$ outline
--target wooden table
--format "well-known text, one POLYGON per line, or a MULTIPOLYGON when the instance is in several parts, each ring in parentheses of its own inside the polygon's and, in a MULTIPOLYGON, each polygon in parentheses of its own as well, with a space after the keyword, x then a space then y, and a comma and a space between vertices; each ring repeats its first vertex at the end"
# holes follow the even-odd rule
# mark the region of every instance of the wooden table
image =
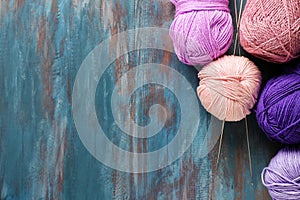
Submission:
MULTIPOLYGON (((157 74, 158 79, 163 79, 171 85, 177 83, 169 69, 174 69, 187 80, 196 95, 196 88, 198 84, 197 69, 180 63, 174 53, 161 49, 139 49, 144 38, 137 28, 155 27, 157 30, 168 29, 174 17, 174 6, 167 0, 150 1, 132 0, 35 0, 0 0, 0 164, 0 190, 1 199, 182 199, 235 199, 264 200, 270 198, 261 182, 260 173, 280 146, 269 142, 258 126, 253 114, 248 117, 250 143, 253 168, 253 181, 250 176, 244 121, 225 124, 223 145, 218 170, 216 164, 218 145, 205 157, 199 156, 199 149, 203 148, 203 142, 211 117, 205 111, 198 101, 199 116, 195 118, 191 115, 181 115, 181 110, 190 103, 188 98, 183 106, 176 98, 188 96, 190 91, 183 87, 176 87, 176 94, 163 85, 155 84, 147 84, 134 92, 128 102, 128 115, 122 115, 120 119, 133 121, 141 126, 153 123, 149 117, 149 108, 156 104, 160 104, 166 108, 166 121, 158 134, 148 139, 138 139, 128 135, 116 124, 111 108, 111 95, 118 81, 123 76, 122 82, 117 93, 121 95, 131 90, 134 85, 148 79, 150 75, 143 71, 137 76, 124 76, 129 71, 140 65, 147 63, 161 64, 170 67, 157 74), (99 124, 108 139, 118 147, 129 151, 144 152, 155 151, 169 144, 180 128, 180 120, 184 118, 198 127, 193 143, 181 157, 166 167, 147 173, 131 173, 119 171, 105 165, 92 155, 95 150, 86 148, 79 136, 78 129, 74 122, 74 107, 72 111, 72 91, 79 69, 91 51, 105 40, 109 42, 103 47, 109 55, 121 55, 108 65, 99 82, 95 95, 95 108, 99 124), (115 41, 108 38, 130 30, 135 30, 133 34, 126 35, 128 40, 115 41), (122 51, 128 50, 128 45, 135 45, 137 49, 122 55, 122 51)), ((101 158, 109 160, 115 159, 121 165, 127 162, 126 158, 112 153, 108 147, 101 158)), ((264 80, 271 76, 272 66, 246 55, 256 62, 263 72, 264 80)), ((157 45, 168 43, 168 35, 155 37, 152 44, 157 45)), ((160 156, 167 159, 170 153, 167 148, 160 156)), ((235 17, 234 2, 230 1, 231 14, 235 17)), ((80 94, 89 99, 89 87, 80 94)), ((164 118, 161 113, 152 116, 164 118)), ((82 109, 90 105, 81 105, 82 109)), ((234 52, 232 47, 228 54, 234 52)), ((98 55, 100 59, 107 59, 98 55)), ((192 133, 186 132, 186 136, 192 133)))

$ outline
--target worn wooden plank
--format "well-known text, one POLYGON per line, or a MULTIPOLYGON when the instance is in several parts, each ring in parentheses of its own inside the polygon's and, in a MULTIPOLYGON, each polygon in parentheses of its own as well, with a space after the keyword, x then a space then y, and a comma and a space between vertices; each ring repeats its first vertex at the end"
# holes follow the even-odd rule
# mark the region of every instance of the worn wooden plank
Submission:
MULTIPOLYGON (((217 172, 216 167, 217 146, 207 157, 200 158, 199 153, 210 117, 199 104, 200 125, 194 142, 182 157, 167 167, 153 172, 138 174, 122 172, 107 167, 93 157, 83 145, 78 135, 72 116, 72 90, 76 75, 83 61, 93 48, 110 36, 128 30, 143 27, 154 27, 169 28, 174 15, 174 8, 168 0, 154 1, 133 0, 129 1, 113 0, 94 1, 86 0, 54 0, 50 1, 12 0, 0 0, 0 114, 0 181, 1 199, 227 199, 269 199, 267 192, 260 182, 260 172, 279 147, 268 141, 257 125, 253 114, 248 118, 253 165, 253 184, 250 180, 244 122, 226 123, 220 166, 217 172)), ((169 117, 162 131, 156 136, 147 140, 137 140, 120 131, 114 122, 111 112, 110 96, 117 80, 129 70, 143 63, 160 63, 172 67, 185 77, 195 90, 198 83, 195 69, 180 63, 174 54, 166 51, 144 49, 119 57, 106 71, 98 86, 96 96, 96 108, 99 121, 109 139, 122 148, 142 152, 153 151, 166 145, 174 136, 179 126, 180 117, 180 106, 173 93, 160 86, 149 85, 136 91, 131 100, 131 117, 144 126, 151 122, 147 116, 150 106, 158 102, 167 108, 169 117)), ((265 79, 271 76, 272 66, 251 57, 263 70, 265 79)), ((127 49, 127 45, 141 45, 135 41, 139 36, 139 31, 134 35, 130 35, 122 48, 127 49)), ((168 72, 162 71, 170 84, 174 81, 168 72)), ((180 88, 178 94, 183 96, 187 94, 186 88, 180 88)), ((157 38, 156 44, 164 42, 165 38, 157 38)), ((126 84, 121 87, 122 91, 128 90, 126 84)), ((107 50, 112 50, 113 40, 111 46, 107 46, 107 50)), ((234 6, 232 0, 230 7, 234 6)), ((138 77, 135 81, 141 81, 138 77)))

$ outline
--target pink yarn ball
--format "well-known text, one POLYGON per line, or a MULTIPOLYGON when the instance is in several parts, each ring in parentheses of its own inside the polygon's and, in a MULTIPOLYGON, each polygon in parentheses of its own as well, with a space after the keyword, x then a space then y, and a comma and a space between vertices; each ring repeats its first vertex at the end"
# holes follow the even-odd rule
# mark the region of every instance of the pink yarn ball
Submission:
POLYGON ((300 56, 300 0, 248 0, 242 15, 240 27, 240 42, 242 47, 249 53, 261 59, 263 59, 269 62, 278 63, 285 63, 291 61, 291 60, 300 56))
POLYGON ((220 120, 231 121, 238 121, 244 118, 251 113, 251 109, 252 109, 257 100, 261 82, 261 74, 256 65, 247 58, 236 56, 224 56, 212 62, 204 67, 198 74, 200 81, 197 91, 200 100, 205 109, 220 120))
POLYGON ((228 6, 228 0, 175 0, 170 1, 176 6, 176 16, 170 28, 170 36, 173 41, 175 51, 180 61, 189 65, 204 65, 214 60, 224 54, 229 48, 231 44, 233 35, 233 26, 231 17, 228 6))

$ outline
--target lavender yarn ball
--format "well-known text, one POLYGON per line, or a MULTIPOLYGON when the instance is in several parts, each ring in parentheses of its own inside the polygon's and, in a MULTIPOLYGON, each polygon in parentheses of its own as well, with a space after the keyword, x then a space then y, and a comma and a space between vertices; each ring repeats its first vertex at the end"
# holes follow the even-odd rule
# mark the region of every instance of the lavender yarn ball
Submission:
POLYGON ((263 90, 258 102, 256 112, 256 116, 258 123, 261 128, 271 140, 285 144, 295 144, 300 143, 300 64, 299 67, 295 69, 290 73, 269 80, 263 90))
POLYGON ((300 148, 295 148, 289 147, 280 150, 277 154, 270 162, 268 167, 264 168, 261 174, 262 182, 267 188, 269 193, 273 200, 299 200, 300 198, 300 148))
POLYGON ((233 35, 233 27, 232 20, 228 6, 228 0, 170 0, 176 6, 176 13, 175 18, 170 28, 170 36, 173 41, 175 51, 180 61, 189 65, 204 65, 214 60, 224 54, 229 48, 231 44, 233 35))

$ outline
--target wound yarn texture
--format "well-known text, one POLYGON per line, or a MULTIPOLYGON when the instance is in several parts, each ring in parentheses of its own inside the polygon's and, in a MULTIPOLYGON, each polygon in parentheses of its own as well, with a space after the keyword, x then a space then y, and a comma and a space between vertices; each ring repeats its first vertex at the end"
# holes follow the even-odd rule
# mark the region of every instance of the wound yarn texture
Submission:
POLYGON ((233 27, 232 20, 228 6, 228 0, 170 0, 176 6, 176 13, 175 18, 170 27, 170 36, 173 41, 175 51, 180 61, 189 65, 204 65, 214 60, 224 54, 229 48, 231 44, 233 35, 233 27))
POLYGON ((197 91, 200 100, 205 109, 220 120, 231 121, 238 121, 244 118, 251 113, 251 110, 256 102, 261 82, 261 74, 256 65, 247 58, 238 56, 224 56, 210 63, 201 70, 198 75, 200 82, 197 91))
POLYGON ((269 166, 263 169, 261 176, 262 182, 267 188, 270 195, 274 200, 299 200, 300 196, 300 152, 299 148, 293 147, 287 147, 280 150, 275 157, 273 157, 269 164, 269 166))
POLYGON ((289 61, 296 57, 300 56, 300 0, 248 0, 242 15, 240 27, 240 42, 243 48, 252 55, 270 62, 279 63, 284 63, 289 61))
POLYGON ((269 80, 264 88, 260 97, 257 105, 256 114, 257 120, 259 125, 269 138, 274 141, 286 144, 295 144, 300 143, 300 76, 300 64, 299 67, 295 69, 289 73, 279 76, 269 80))

